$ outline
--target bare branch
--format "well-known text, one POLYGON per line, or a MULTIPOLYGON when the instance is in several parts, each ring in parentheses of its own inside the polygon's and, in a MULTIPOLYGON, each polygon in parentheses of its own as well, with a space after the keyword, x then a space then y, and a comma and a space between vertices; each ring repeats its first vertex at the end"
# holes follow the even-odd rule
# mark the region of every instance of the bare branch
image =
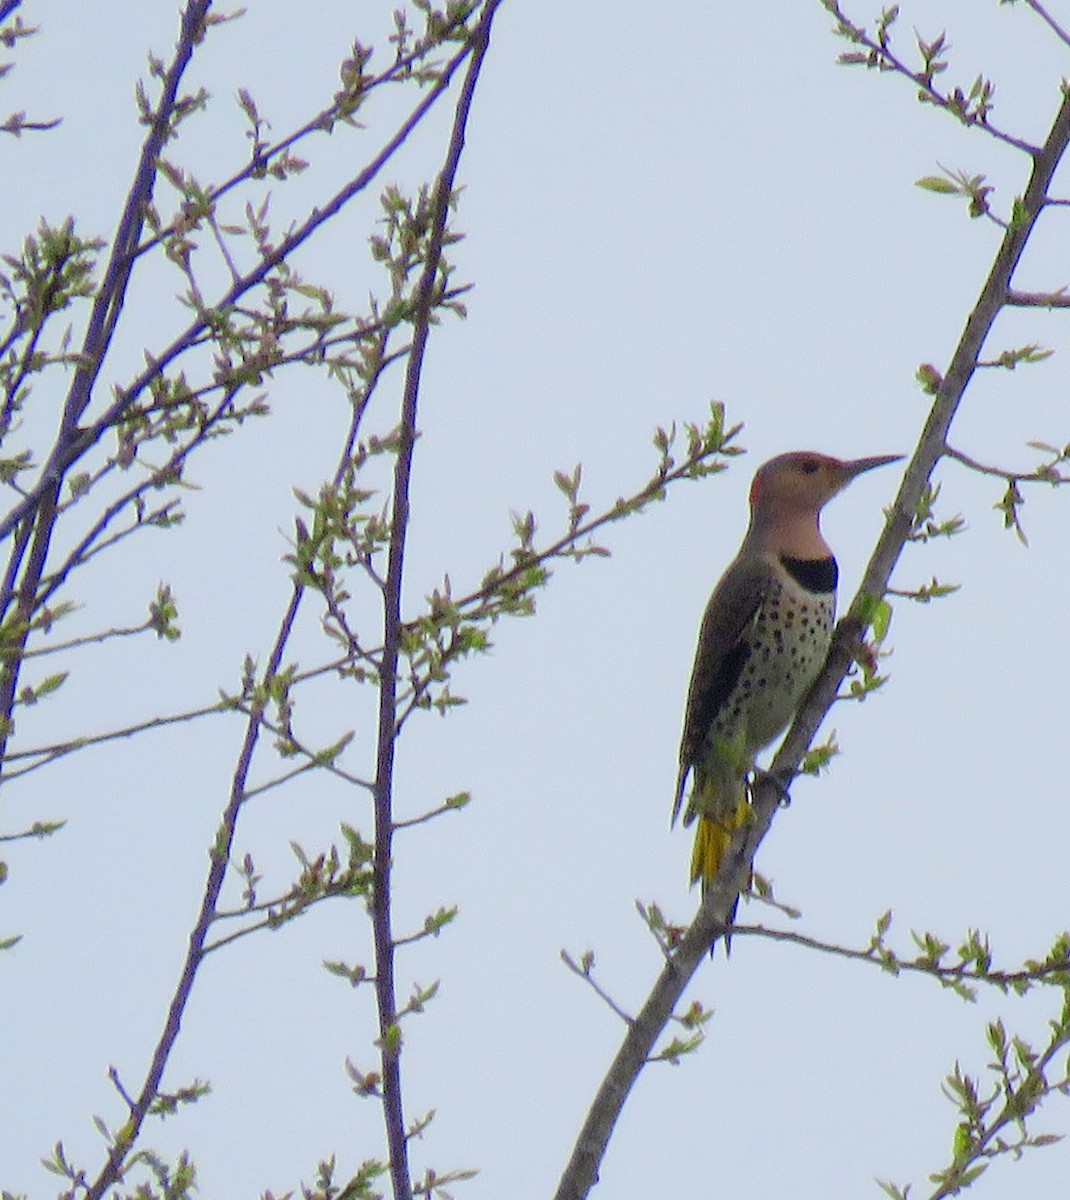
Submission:
POLYGON ((147 731, 184 723, 209 715, 233 711, 233 705, 227 702, 217 702, 212 704, 169 715, 154 717, 103 733, 81 736, 67 740, 17 751, 10 751, 3 757, 5 762, 34 760, 15 770, 0 773, 0 782, 10 781, 75 752, 89 747, 136 736, 147 731))
POLYGON ((1060 475, 1052 466, 1028 472, 1015 471, 984 464, 960 451, 950 446, 945 446, 945 456, 959 462, 974 472, 1014 482, 1041 482, 1056 486, 1070 482, 1070 477, 1060 475))
POLYGON ((1027 292, 1009 289, 1006 298, 1006 303, 1011 306, 1020 307, 1070 308, 1070 297, 1067 293, 1067 287, 1064 285, 1057 290, 1050 292, 1027 292))
POLYGON ((593 962, 593 955, 583 955, 583 965, 578 964, 565 949, 561 949, 560 956, 567 968, 588 984, 605 1004, 628 1026, 633 1026, 635 1019, 616 1003, 613 999, 597 982, 592 974, 593 962))
POLYGON ((1070 35, 1049 13, 1045 7, 1037 0, 1026 0, 1027 5, 1041 18, 1064 45, 1070 46, 1070 35))

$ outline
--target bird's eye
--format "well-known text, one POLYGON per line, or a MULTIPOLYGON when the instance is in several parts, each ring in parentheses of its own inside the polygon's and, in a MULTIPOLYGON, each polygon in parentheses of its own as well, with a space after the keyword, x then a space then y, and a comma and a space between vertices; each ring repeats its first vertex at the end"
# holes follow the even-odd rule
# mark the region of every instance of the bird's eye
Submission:
POLYGON ((801 461, 800 468, 806 474, 811 475, 817 472, 819 468, 819 465, 816 460, 810 459, 801 461))

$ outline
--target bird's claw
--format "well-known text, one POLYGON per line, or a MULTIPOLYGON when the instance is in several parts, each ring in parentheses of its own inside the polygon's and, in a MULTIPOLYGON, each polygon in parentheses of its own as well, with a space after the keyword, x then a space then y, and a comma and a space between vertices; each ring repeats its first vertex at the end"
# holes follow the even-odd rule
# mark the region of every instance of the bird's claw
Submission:
POLYGON ((768 783, 775 787, 779 794, 779 806, 788 807, 791 803, 791 798, 789 790, 789 782, 785 782, 778 774, 757 767, 753 767, 750 787, 752 792, 756 785, 768 783))

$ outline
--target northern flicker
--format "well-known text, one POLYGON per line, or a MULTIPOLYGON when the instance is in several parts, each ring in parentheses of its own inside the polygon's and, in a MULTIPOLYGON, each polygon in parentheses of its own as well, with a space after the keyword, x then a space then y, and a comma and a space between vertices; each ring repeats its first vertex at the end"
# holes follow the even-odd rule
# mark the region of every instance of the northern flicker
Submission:
POLYGON ((861 473, 897 460, 899 456, 882 456, 843 461, 813 452, 796 452, 778 456, 758 468, 750 492, 750 523, 740 551, 713 591, 703 617, 688 695, 680 753, 679 779, 671 821, 676 822, 689 774, 692 784, 684 819, 685 827, 698 818, 691 868, 691 882, 701 881, 704 890, 712 880, 735 832, 745 822, 747 811, 746 777, 753 770, 755 756, 785 729, 822 665, 829 647, 834 616, 838 565, 819 528, 821 507, 861 473))

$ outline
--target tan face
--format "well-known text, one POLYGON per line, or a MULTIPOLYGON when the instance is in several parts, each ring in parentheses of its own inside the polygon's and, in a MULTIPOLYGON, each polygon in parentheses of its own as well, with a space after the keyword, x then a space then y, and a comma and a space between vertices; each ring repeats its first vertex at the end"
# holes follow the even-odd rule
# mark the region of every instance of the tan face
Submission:
POLYGON ((765 463, 756 474, 751 490, 751 503, 765 508, 817 511, 859 474, 879 466, 898 460, 899 456, 881 456, 845 461, 815 452, 806 451, 784 454, 765 463))

